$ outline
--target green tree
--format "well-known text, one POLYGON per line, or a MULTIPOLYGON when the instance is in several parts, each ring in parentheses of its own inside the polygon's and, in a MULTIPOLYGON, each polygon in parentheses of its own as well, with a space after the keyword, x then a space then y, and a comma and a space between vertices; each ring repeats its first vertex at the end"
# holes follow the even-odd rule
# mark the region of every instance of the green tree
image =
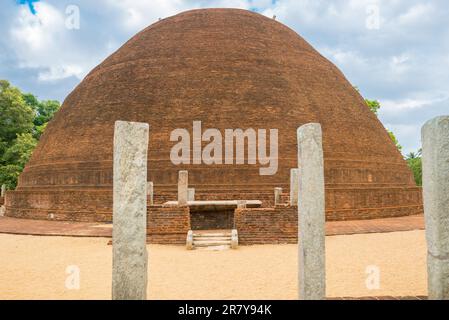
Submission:
POLYGON ((29 93, 25 93, 27 94, 23 94, 23 98, 27 105, 33 109, 34 113, 34 117, 33 122, 34 128, 33 132, 35 136, 38 140, 43 131, 45 128, 47 123, 53 118, 54 114, 58 111, 60 107, 60 103, 55 100, 48 100, 40 101, 33 95, 29 93))
POLYGON ((54 100, 40 101, 33 95, 29 93, 23 94, 19 88, 11 86, 9 82, 5 80, 0 80, 0 184, 6 184, 9 190, 16 187, 18 177, 23 170, 37 144, 38 140, 45 129, 47 124, 51 119, 60 106, 59 102, 54 100))
POLYGON ((18 178, 23 169, 19 166, 14 164, 9 164, 1 166, 0 167, 0 178, 1 184, 5 184, 8 190, 12 190, 16 187, 18 178))
POLYGON ((37 126, 41 126, 49 122, 53 117, 55 113, 59 110, 60 106, 59 102, 54 100, 46 100, 48 101, 43 101, 38 104, 37 108, 37 112, 36 116, 34 120, 34 124, 37 128, 37 126))
POLYGON ((370 109, 374 114, 378 115, 378 111, 380 108, 380 102, 377 100, 373 100, 365 99, 366 104, 367 104, 370 109))
POLYGON ((11 147, 7 149, 3 156, 3 162, 5 163, 18 165, 23 169, 28 161, 33 151, 37 144, 37 140, 33 136, 32 134, 28 133, 24 133, 17 136, 15 143, 11 147))
POLYGON ((12 189, 16 187, 18 177, 23 170, 37 144, 37 140, 29 133, 21 133, 17 138, 12 146, 6 150, 1 160, 4 165, 0 167, 0 179, 3 185, 5 183, 8 189, 12 189))
POLYGON ((4 80, 0 80, 0 141, 9 145, 11 144, 18 134, 32 132, 33 126, 33 122, 35 115, 32 108, 26 102, 20 90, 10 85, 8 81, 4 80))
MULTIPOLYGON (((381 106, 380 107, 380 102, 377 100, 364 99, 367 105, 374 114, 378 115, 378 110, 379 110, 381 106)), ((354 86, 354 89, 358 92, 360 93, 360 91, 358 87, 356 86, 354 86)))
POLYGON ((418 186, 422 186, 422 167, 421 148, 417 153, 413 152, 411 152, 406 156, 406 160, 409 166, 413 173, 415 181, 418 186))
MULTIPOLYGON (((377 116, 378 115, 378 111, 381 107, 380 102, 377 100, 375 100, 365 99, 365 101, 370 110, 377 116)), ((387 131, 390 137, 395 144, 399 151, 402 152, 402 147, 399 143, 398 139, 396 137, 393 132, 387 129, 387 131)), ((359 91, 357 87, 354 88, 358 91, 359 91)))

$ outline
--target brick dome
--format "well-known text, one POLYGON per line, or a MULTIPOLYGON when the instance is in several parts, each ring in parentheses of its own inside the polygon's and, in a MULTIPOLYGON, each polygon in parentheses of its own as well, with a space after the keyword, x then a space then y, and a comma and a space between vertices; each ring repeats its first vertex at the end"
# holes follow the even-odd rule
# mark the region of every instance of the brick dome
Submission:
POLYGON ((64 102, 61 109, 50 123, 20 178, 17 190, 8 194, 7 215, 19 217, 87 221, 107 221, 111 219, 112 205, 112 165, 113 127, 116 120, 145 122, 150 124, 149 167, 148 176, 155 186, 156 202, 176 199, 177 172, 182 169, 189 170, 189 182, 199 199, 236 199, 241 198, 262 199, 267 206, 271 204, 274 187, 282 187, 288 193, 290 168, 297 167, 296 128, 311 121, 322 124, 325 165, 327 219, 368 218, 393 215, 418 213, 420 209, 420 189, 415 186, 411 172, 380 122, 365 104, 363 99, 339 70, 292 30, 277 21, 252 12, 234 9, 204 9, 185 12, 158 22, 141 31, 89 73, 64 102), (279 129, 279 158, 277 175, 260 176, 258 165, 174 165, 170 160, 170 151, 175 143, 170 141, 170 133, 177 128, 187 128, 191 133, 193 121, 201 121, 203 129, 214 128, 221 130, 240 128, 279 129))

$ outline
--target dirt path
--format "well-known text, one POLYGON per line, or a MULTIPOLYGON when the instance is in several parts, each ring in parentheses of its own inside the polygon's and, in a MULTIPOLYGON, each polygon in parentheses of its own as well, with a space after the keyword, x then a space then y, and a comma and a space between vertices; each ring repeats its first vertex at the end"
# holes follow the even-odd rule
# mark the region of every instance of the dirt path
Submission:
MULTIPOLYGON (((183 247, 148 245, 150 274, 149 297, 153 299, 296 299, 296 245, 272 245, 241 247, 237 250, 215 252, 207 251, 186 251, 183 247)), ((106 245, 109 240, 101 238, 46 237, 0 234, 0 299, 110 299, 111 286, 111 246, 106 245), (68 290, 64 284, 72 271, 68 266, 77 266, 80 271, 80 289, 68 290)), ((425 239, 423 230, 389 233, 336 236, 326 237, 327 293, 329 297, 356 296, 397 296, 426 295, 425 239), (380 289, 368 290, 365 280, 376 271, 380 270, 380 289)))

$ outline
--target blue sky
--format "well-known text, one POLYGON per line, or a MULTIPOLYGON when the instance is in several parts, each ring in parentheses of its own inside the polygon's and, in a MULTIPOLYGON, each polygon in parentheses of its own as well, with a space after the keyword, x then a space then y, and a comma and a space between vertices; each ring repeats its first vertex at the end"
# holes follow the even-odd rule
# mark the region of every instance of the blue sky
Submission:
POLYGON ((382 107, 379 115, 384 125, 395 133, 407 153, 420 147, 420 128, 425 121, 435 116, 449 113, 449 2, 445 0, 422 1, 412 0, 337 0, 333 1, 313 0, 145 0, 40 0, 2 0, 0 11, 0 79, 7 79, 22 89, 35 94, 42 99, 57 99, 62 101, 89 71, 136 33, 157 20, 189 9, 211 7, 234 7, 254 10, 271 18, 275 14, 278 20, 295 30, 342 70, 351 83, 359 88, 364 97, 380 100, 382 107), (67 19, 73 12, 71 5, 75 5, 80 15, 80 29, 66 28, 67 19))

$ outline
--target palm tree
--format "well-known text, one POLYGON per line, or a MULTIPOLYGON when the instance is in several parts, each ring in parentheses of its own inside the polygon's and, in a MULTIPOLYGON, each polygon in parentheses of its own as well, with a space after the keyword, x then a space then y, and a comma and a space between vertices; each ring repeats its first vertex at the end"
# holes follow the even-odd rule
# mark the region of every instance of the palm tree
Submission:
POLYGON ((406 157, 407 160, 414 159, 418 158, 418 154, 414 152, 411 152, 407 154, 406 157))

